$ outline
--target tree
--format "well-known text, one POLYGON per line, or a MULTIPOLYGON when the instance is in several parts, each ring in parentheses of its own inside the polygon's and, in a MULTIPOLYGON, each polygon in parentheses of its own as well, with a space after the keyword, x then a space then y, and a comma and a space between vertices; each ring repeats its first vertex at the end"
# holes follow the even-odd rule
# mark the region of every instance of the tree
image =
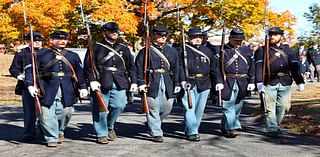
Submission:
MULTIPOLYGON (((150 0, 147 7, 150 26, 161 24, 168 25, 172 34, 174 34, 179 30, 178 21, 178 15, 180 13, 184 30, 196 26, 205 29, 221 29, 223 22, 227 28, 238 27, 244 28, 248 39, 261 33, 263 22, 264 2, 259 0, 164 0, 150 0)), ((132 40, 136 40, 139 36, 143 36, 143 22, 144 0, 82 0, 85 15, 90 24, 93 34, 100 37, 100 26, 106 22, 113 21, 118 23, 122 32, 132 40)), ((66 28, 72 36, 73 45, 78 44, 75 41, 79 35, 86 34, 83 25, 79 4, 80 0, 25 0, 28 23, 32 23, 35 31, 40 31, 43 35, 47 37, 53 29, 66 28)), ((30 29, 24 24, 23 17, 23 9, 20 1, 15 3, 11 0, 3 0, 0 2, 1 14, 6 19, 0 21, 3 26, 1 32, 4 32, 0 40, 12 40, 17 38, 30 29), (11 33, 10 35, 5 33, 11 33)), ((286 11, 279 13, 275 12, 268 8, 267 15, 267 22, 269 26, 275 25, 279 26, 288 32, 291 36, 295 33, 292 28, 296 19, 290 12, 286 11)))
POLYGON ((309 13, 304 13, 304 17, 306 17, 308 21, 312 22, 313 24, 313 26, 315 30, 314 34, 315 33, 319 33, 320 31, 320 8, 319 4, 315 3, 313 4, 309 7, 309 13))

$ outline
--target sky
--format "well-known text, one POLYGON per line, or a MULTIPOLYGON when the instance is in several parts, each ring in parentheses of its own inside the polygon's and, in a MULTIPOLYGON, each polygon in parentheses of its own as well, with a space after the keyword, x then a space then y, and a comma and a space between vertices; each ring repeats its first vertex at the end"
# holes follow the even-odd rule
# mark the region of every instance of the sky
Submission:
POLYGON ((297 21, 295 29, 296 33, 296 37, 303 35, 308 35, 312 29, 312 23, 308 21, 307 20, 303 15, 305 12, 309 13, 309 5, 310 7, 313 3, 317 3, 320 4, 320 0, 269 0, 270 4, 270 6, 274 11, 278 12, 287 10, 294 14, 297 19, 297 21))

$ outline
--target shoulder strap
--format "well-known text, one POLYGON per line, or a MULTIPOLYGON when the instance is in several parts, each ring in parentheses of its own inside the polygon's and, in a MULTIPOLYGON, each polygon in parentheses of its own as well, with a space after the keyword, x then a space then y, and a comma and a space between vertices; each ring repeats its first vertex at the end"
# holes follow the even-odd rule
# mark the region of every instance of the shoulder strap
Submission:
POLYGON ((168 68, 169 71, 170 69, 170 63, 164 54, 160 52, 157 48, 152 45, 151 44, 151 49, 154 51, 151 51, 156 53, 154 54, 157 54, 166 64, 168 68))
POLYGON ((108 52, 110 53, 105 57, 102 59, 106 61, 110 59, 113 55, 117 55, 122 61, 125 71, 128 71, 126 69, 126 65, 124 59, 123 58, 116 50, 109 46, 101 43, 99 42, 96 43, 110 50, 112 53, 108 52))
POLYGON ((239 57, 248 65, 248 61, 247 60, 239 51, 239 50, 233 48, 228 45, 224 45, 227 47, 233 50, 235 53, 230 60, 229 59, 225 65, 225 69, 228 67, 239 57))
MULTIPOLYGON (((288 62, 288 56, 283 50, 272 47, 269 47, 281 55, 285 58, 286 62, 288 62)), ((276 60, 280 58, 280 56, 274 55, 273 55, 270 60, 270 64, 276 60)))
POLYGON ((67 66, 68 64, 68 66, 72 72, 73 74, 74 80, 75 78, 76 83, 78 83, 78 79, 75 71, 72 65, 69 61, 70 60, 66 59, 64 55, 68 52, 67 51, 66 49, 62 50, 62 52, 60 53, 55 50, 51 49, 56 55, 56 56, 55 60, 59 60, 59 59, 63 61, 67 66))
POLYGON ((187 44, 185 45, 193 51, 199 54, 207 59, 210 65, 210 60, 208 56, 199 50, 187 44))

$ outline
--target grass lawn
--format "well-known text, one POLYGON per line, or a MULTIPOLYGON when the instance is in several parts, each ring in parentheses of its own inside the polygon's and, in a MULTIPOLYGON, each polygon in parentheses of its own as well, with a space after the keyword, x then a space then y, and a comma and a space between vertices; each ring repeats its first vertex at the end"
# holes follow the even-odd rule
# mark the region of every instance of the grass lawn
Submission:
POLYGON ((320 137, 320 87, 320 83, 314 83, 316 84, 311 84, 306 87, 304 92, 303 93, 299 92, 293 92, 292 97, 292 106, 290 111, 286 115, 283 122, 283 126, 282 127, 290 129, 292 132, 304 134, 313 135, 319 137, 320 137))

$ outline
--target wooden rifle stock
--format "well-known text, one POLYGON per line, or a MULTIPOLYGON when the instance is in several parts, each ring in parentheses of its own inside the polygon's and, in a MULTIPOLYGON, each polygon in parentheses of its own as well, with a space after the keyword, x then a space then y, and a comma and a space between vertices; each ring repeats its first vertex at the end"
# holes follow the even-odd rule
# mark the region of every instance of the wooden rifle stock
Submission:
MULTIPOLYGON (((33 36, 32 24, 30 24, 30 30, 31 44, 31 48, 32 64, 32 76, 34 88, 38 90, 40 92, 38 92, 41 96, 41 89, 39 88, 40 82, 40 81, 37 76, 38 74, 38 70, 36 60, 36 54, 34 50, 34 46, 33 41, 34 43, 33 36)), ((35 95, 34 99, 35 103, 35 112, 37 116, 42 115, 42 112, 40 100, 38 96, 39 95, 35 95)))
MULTIPOLYGON (((89 58, 92 73, 95 79, 97 79, 97 73, 98 73, 96 68, 93 62, 93 54, 92 41, 92 37, 91 32, 89 26, 89 24, 85 21, 83 8, 82 1, 83 0, 80 0, 80 5, 81 13, 83 18, 83 22, 87 30, 88 47, 89 49, 89 58)), ((100 91, 97 91, 97 90, 93 92, 95 92, 98 103, 98 106, 99 112, 106 112, 108 111, 106 102, 104 101, 100 91)))
POLYGON ((269 37, 266 31, 265 39, 265 43, 263 51, 263 68, 262 73, 263 81, 264 85, 267 85, 270 81, 270 67, 269 50, 269 37))
POLYGON ((142 109, 141 109, 143 113, 148 113, 149 110, 148 105, 147 99, 147 95, 144 91, 142 94, 143 94, 142 99, 142 109))
POLYGON ((98 102, 98 108, 99 112, 107 112, 108 111, 104 100, 100 92, 101 91, 95 90, 95 94, 98 102))
POLYGON ((260 95, 261 103, 262 105, 260 106, 264 109, 261 109, 265 112, 263 113, 266 114, 268 113, 266 104, 265 93, 264 92, 260 92, 259 95, 260 95))
MULTIPOLYGON (((148 0, 146 0, 144 4, 144 24, 146 32, 145 35, 145 49, 144 58, 143 75, 144 81, 146 85, 149 85, 149 75, 150 57, 150 48, 151 44, 150 39, 150 35, 148 23, 147 16, 147 10, 148 0)), ((147 94, 148 93, 144 92, 142 94, 142 105, 141 109, 143 113, 148 113, 149 111, 148 103, 147 98, 147 94)))

